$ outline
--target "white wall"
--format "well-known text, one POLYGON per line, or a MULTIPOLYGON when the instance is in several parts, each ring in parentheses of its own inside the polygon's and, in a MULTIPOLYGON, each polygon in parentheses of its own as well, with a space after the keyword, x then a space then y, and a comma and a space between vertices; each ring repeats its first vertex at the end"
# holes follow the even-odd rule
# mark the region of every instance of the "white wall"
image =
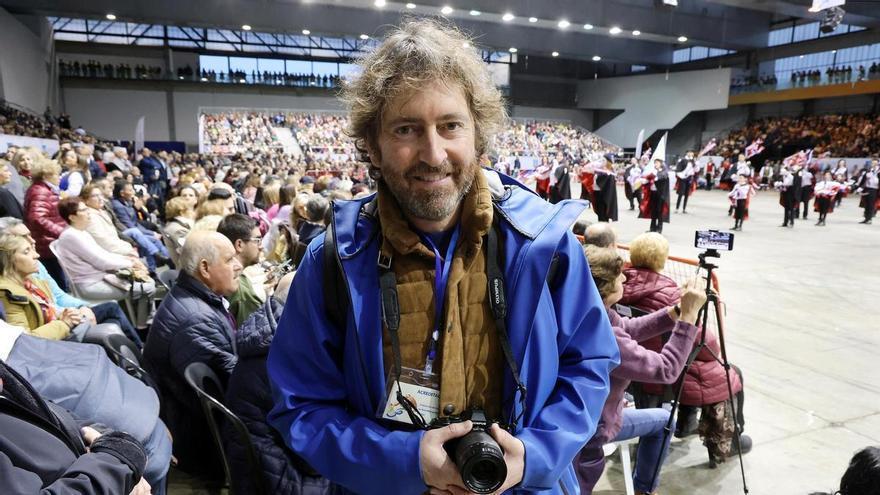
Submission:
POLYGON ((165 93, 161 91, 117 90, 82 88, 68 88, 63 88, 63 98, 65 111, 70 114, 73 125, 81 125, 88 131, 102 138, 113 140, 133 140, 137 121, 141 116, 145 116, 145 140, 154 141, 170 141, 168 122, 168 117, 165 93))
POLYGON ((727 108, 730 79, 730 68, 720 69, 682 72, 666 74, 654 74, 580 81, 578 85, 578 107, 586 109, 624 109, 622 113, 595 131, 600 136, 613 143, 623 147, 635 147, 639 129, 644 128, 647 137, 659 129, 671 129, 692 111, 727 108))
POLYGON ((49 83, 48 58, 48 49, 40 38, 22 24, 4 9, 0 7, 0 86, 0 97, 8 101, 40 113, 46 108, 49 83))
POLYGON ((593 112, 588 110, 578 109, 552 108, 525 106, 513 106, 511 113, 511 117, 518 119, 541 120, 564 121, 577 125, 586 129, 591 129, 593 124, 593 112))

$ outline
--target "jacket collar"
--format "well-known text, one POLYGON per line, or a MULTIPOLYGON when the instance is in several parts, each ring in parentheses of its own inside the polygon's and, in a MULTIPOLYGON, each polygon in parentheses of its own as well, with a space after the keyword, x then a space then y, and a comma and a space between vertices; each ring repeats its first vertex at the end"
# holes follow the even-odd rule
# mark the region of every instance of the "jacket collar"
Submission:
POLYGON ((181 272, 177 281, 176 285, 194 294, 204 301, 226 312, 226 306, 224 303, 224 298, 211 290, 202 282, 185 272, 181 272))

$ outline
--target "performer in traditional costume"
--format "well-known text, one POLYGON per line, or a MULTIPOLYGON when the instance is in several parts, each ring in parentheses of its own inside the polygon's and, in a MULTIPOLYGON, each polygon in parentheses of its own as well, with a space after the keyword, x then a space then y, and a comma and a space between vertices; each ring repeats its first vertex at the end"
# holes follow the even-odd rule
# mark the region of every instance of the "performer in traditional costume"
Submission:
POLYGON ((670 189, 668 172, 662 159, 656 158, 653 162, 653 166, 646 168, 642 175, 642 186, 645 192, 640 208, 639 218, 651 218, 650 231, 662 233, 663 223, 669 223, 669 205, 670 189))
POLYGON ((808 213, 809 203, 812 199, 814 195, 814 175, 806 166, 800 170, 799 174, 801 178, 801 191, 800 196, 798 199, 798 204, 795 208, 795 215, 797 216, 799 212, 800 203, 803 203, 803 218, 805 221, 808 217, 808 213))
POLYGON ((859 224, 871 224, 876 212, 880 206, 880 197, 878 197, 878 187, 880 187, 880 161, 874 157, 871 162, 871 166, 863 174, 859 184, 861 195, 860 207, 864 208, 864 220, 859 224))
POLYGON ((624 182, 625 194, 630 206, 629 210, 634 210, 636 205, 640 205, 642 201, 642 189, 641 182, 642 168, 637 159, 633 157, 630 162, 630 165, 624 170, 624 182))
POLYGON ((828 213, 833 212, 836 197, 843 186, 838 182, 834 180, 831 172, 826 172, 822 180, 816 183, 814 191, 815 197, 814 208, 819 214, 819 219, 815 226, 825 226, 826 217, 828 213))
POLYGON ((595 164, 591 161, 583 165, 580 169, 579 176, 579 180, 581 184, 581 192, 580 199, 590 201, 591 205, 595 202, 593 190, 595 179, 595 174, 594 172, 595 164))
POLYGON ((800 194, 800 185, 799 178, 797 178, 797 185, 795 174, 789 169, 787 165, 784 165, 781 170, 782 175, 781 180, 775 183, 775 188, 780 191, 780 198, 779 202, 784 210, 784 222, 780 227, 786 227, 793 228, 796 216, 794 212, 797 200, 800 194))
POLYGON ((836 168, 833 173, 833 178, 836 182, 840 183, 842 187, 839 189, 835 199, 835 206, 839 207, 847 193, 847 185, 849 178, 848 166, 846 160, 843 159, 839 160, 836 168))
POLYGON ((676 214, 681 206, 682 198, 684 201, 682 212, 686 214, 688 199, 696 186, 695 175, 697 170, 697 166, 694 159, 694 151, 688 151, 684 157, 677 162, 676 169, 676 189, 677 193, 676 214))
POLYGON ((549 201, 554 204, 558 203, 563 200, 571 199, 571 181, 568 164, 561 156, 557 156, 557 161, 551 174, 550 181, 550 186, 549 201))
POLYGON ((550 180, 551 166, 548 162, 546 157, 544 157, 540 166, 536 169, 535 174, 536 182, 535 189, 540 197, 546 200, 549 196, 550 180))
POLYGON ((748 209, 750 198, 756 194, 755 189, 753 185, 745 175, 739 175, 737 184, 728 195, 734 207, 735 212, 734 215, 735 223, 732 230, 741 231, 743 221, 748 218, 748 209))
POLYGON ((593 207, 599 222, 618 221, 618 211, 616 181, 616 173, 614 169, 614 158, 613 154, 609 153, 603 156, 605 160, 602 166, 594 169, 595 176, 594 189, 594 198, 593 207))

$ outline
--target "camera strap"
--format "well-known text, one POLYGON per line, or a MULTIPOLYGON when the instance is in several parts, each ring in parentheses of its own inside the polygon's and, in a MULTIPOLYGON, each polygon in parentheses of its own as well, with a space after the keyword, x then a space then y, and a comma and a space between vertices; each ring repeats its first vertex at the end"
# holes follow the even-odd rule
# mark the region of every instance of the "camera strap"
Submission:
MULTIPOLYGON (((506 325, 507 308, 504 279, 499 260, 500 253, 497 214, 492 226, 484 239, 487 250, 486 254, 487 288, 490 307, 500 339, 504 357, 512 374, 522 407, 517 415, 513 418, 510 426, 515 430, 524 413, 527 389, 520 379, 519 370, 512 351, 506 325)), ((427 424, 419 411, 403 394, 400 384, 402 372, 402 363, 399 332, 400 320, 400 310, 396 276, 391 268, 392 259, 390 255, 383 254, 380 248, 378 260, 379 280, 383 322, 389 333, 391 340, 393 360, 393 370, 397 385, 396 398, 407 413, 413 425, 424 428, 427 424)), ((435 304, 443 305, 443 301, 435 301, 435 304)))

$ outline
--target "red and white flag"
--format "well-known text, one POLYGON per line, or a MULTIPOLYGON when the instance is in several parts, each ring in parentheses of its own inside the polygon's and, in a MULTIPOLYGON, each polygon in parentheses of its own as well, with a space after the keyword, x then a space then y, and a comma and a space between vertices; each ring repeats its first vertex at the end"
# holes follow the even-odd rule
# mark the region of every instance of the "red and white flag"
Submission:
POLYGON ((758 138, 751 144, 745 149, 745 155, 747 159, 759 154, 764 151, 763 140, 764 139, 758 138))
POLYGON ((783 160, 783 164, 789 167, 799 166, 803 167, 810 162, 812 158, 813 150, 803 150, 788 157, 783 160))
POLYGON ((715 138, 712 138, 706 145, 699 153, 698 158, 703 156, 710 152, 711 151, 717 146, 717 142, 715 138))

